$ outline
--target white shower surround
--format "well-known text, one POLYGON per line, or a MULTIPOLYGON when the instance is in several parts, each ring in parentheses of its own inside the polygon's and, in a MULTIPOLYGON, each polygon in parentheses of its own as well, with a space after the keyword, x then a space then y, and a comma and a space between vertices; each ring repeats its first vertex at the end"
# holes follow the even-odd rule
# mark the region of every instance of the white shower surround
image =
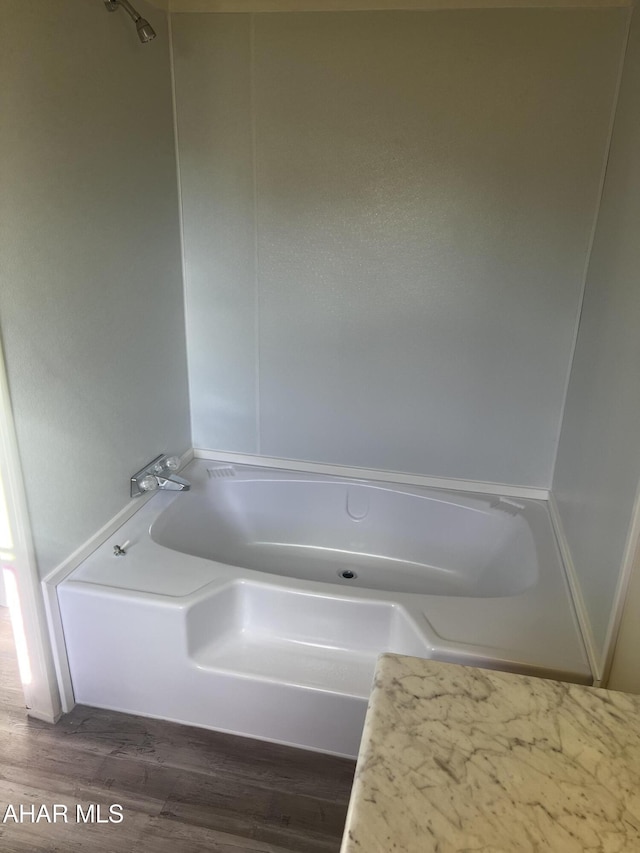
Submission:
POLYGON ((343 755, 356 755, 375 662, 380 652, 387 651, 590 683, 591 677, 545 503, 538 501, 435 490, 239 466, 196 459, 185 472, 194 485, 189 493, 162 493, 155 496, 58 586, 58 594, 76 702, 207 727, 343 755), (368 588, 367 584, 389 587, 394 573, 412 579, 406 592, 368 588), (113 546, 128 541, 126 557, 113 557, 113 546), (354 569, 357 579, 340 580, 338 568, 354 569), (451 541, 448 557, 441 547, 447 537, 451 541))

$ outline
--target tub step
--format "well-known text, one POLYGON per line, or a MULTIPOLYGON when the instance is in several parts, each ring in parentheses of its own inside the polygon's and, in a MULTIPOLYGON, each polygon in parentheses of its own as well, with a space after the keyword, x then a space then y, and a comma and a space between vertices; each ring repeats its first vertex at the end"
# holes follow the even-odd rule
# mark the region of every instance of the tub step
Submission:
POLYGON ((219 671, 225 671, 250 678, 276 682, 366 699, 370 692, 377 653, 330 648, 258 635, 234 634, 229 637, 199 650, 193 658, 199 667, 219 671))

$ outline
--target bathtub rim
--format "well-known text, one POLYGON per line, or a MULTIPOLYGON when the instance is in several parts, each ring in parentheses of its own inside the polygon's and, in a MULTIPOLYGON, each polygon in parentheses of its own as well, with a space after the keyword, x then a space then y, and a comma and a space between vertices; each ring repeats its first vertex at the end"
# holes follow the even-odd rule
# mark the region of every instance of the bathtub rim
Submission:
MULTIPOLYGON (((289 459, 195 448, 189 448, 181 457, 180 470, 196 459, 225 464, 247 465, 301 473, 322 474, 353 479, 373 480, 384 483, 424 487, 436 490, 468 492, 533 500, 544 505, 551 518, 558 548, 557 533, 549 500, 551 493, 549 489, 478 481, 468 481, 346 466, 289 459)), ((151 495, 129 502, 90 537, 41 580, 41 584, 63 712, 71 711, 75 703, 57 593, 57 588, 85 559, 96 551, 130 519, 142 509, 150 499, 151 495)), ((588 615, 582 611, 572 592, 565 560, 561 553, 564 580, 569 586, 572 608, 579 627, 580 635, 588 657, 589 666, 597 684, 597 661, 593 655, 593 644, 588 641, 590 626, 588 615)))
MULTIPOLYGON (((299 575, 255 565, 253 556, 248 563, 234 551, 248 546, 237 523, 237 513, 228 509, 229 496, 239 489, 242 496, 245 486, 249 488, 248 495, 255 500, 254 487, 267 487, 267 502, 277 494, 268 492, 270 486, 301 487, 301 494, 310 499, 318 492, 319 498, 326 487, 361 487, 367 490, 409 497, 411 501, 432 503, 452 509, 457 523, 465 521, 467 512, 487 517, 487 524, 504 530, 506 545, 510 538, 523 536, 518 531, 524 526, 531 535, 531 551, 527 551, 529 567, 512 565, 517 578, 506 591, 484 592, 485 584, 496 589, 496 580, 490 577, 476 592, 457 591, 454 583, 450 592, 430 592, 416 588, 403 590, 407 594, 491 598, 508 598, 525 593, 537 585, 543 573, 540 568, 539 545, 548 532, 548 510, 541 502, 523 498, 519 504, 505 497, 473 492, 461 492, 451 489, 435 489, 422 486, 341 477, 254 466, 234 466, 234 476, 208 477, 212 468, 196 460, 187 472, 195 488, 183 500, 169 502, 153 516, 148 530, 151 541, 162 547, 181 554, 235 567, 239 571, 255 571, 262 574, 272 574, 283 579, 304 579, 299 575), (203 493, 204 501, 213 508, 221 506, 220 531, 230 534, 230 554, 222 551, 207 553, 208 548, 186 546, 175 539, 175 531, 190 514, 184 510, 198 493, 203 493)), ((388 553, 371 552, 370 558, 408 562, 419 557, 413 555, 405 560, 391 546, 388 553)), ((368 586, 364 583, 354 583, 354 596, 362 589, 375 589, 393 596, 402 590, 380 585, 368 586)), ((471 555, 486 544, 470 542, 470 550, 457 556, 475 561, 471 555)), ((321 583, 348 589, 343 582, 322 578, 306 577, 321 583)), ((447 566, 446 562, 433 563, 428 560, 423 564, 426 571, 431 566, 447 566)), ((317 510, 321 519, 326 508, 321 498, 317 510)), ((198 528, 192 532, 195 541, 199 541, 198 528)), ((457 574, 465 576, 463 567, 457 574)), ((261 534, 268 537, 268 531, 261 534)))

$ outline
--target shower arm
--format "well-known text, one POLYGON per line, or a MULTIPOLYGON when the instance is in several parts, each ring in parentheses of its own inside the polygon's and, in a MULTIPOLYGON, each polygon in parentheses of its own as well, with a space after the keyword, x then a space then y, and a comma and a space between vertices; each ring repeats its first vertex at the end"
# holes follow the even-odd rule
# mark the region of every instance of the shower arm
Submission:
POLYGON ((136 24, 142 17, 131 5, 127 0, 104 0, 107 11, 116 11, 120 5, 129 15, 136 24))
POLYGON ((146 43, 156 38, 156 34, 149 22, 138 13, 128 0, 104 0, 105 6, 108 11, 113 12, 122 7, 132 19, 135 24, 139 39, 142 43, 146 43))

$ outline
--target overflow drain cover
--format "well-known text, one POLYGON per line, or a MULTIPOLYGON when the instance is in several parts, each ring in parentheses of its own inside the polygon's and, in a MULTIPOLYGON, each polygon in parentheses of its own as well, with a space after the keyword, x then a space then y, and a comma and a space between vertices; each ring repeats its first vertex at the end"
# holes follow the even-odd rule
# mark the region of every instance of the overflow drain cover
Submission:
POLYGON ((351 580, 357 578, 357 574, 351 570, 346 569, 342 570, 338 570, 338 576, 344 579, 351 580))

